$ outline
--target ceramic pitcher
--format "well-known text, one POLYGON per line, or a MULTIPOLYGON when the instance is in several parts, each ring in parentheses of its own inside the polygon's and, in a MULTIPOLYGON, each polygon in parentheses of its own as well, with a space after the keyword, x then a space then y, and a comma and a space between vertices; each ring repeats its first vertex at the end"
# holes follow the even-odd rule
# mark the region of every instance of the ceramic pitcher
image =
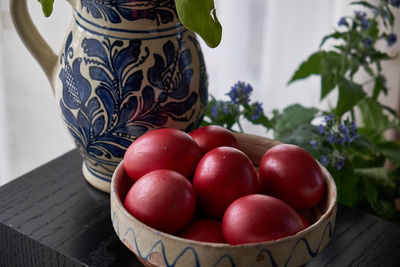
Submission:
POLYGON ((83 158, 82 168, 85 179, 94 186, 103 191, 109 192, 112 173, 122 158, 127 147, 139 136, 150 130, 163 127, 171 127, 187 131, 197 127, 202 118, 202 113, 207 102, 207 78, 203 56, 195 35, 182 25, 177 15, 174 0, 69 0, 73 10, 73 22, 61 51, 58 56, 53 52, 37 31, 29 16, 26 5, 26 0, 11 0, 11 12, 16 29, 24 43, 42 67, 50 82, 63 120, 67 128, 83 158))

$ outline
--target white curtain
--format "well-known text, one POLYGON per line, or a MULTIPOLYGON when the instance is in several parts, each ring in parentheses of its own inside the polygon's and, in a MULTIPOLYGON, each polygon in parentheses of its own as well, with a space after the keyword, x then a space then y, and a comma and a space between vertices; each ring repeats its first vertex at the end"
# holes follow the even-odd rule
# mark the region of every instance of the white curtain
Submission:
MULTIPOLYGON (((8 151, 7 140, 8 140, 6 132, 6 122, 7 124, 6 115, 5 102, 4 85, 3 68, 1 63, 0 65, 0 186, 4 179, 9 173, 9 166, 8 151)), ((0 59, 2 59, 3 48, 3 40, 4 38, 2 32, 0 32, 0 59)))
MULTIPOLYGON (((348 7, 350 1, 306 0, 299 1, 293 0, 216 0, 217 14, 223 26, 223 38, 220 46, 212 50, 202 43, 209 76, 209 92, 220 99, 237 80, 249 82, 254 88, 253 99, 263 102, 264 111, 270 111, 274 108, 281 108, 293 103, 300 103, 306 106, 319 105, 319 80, 312 78, 287 87, 286 83, 300 63, 317 50, 323 35, 332 32, 342 14, 354 12, 348 7)), ((7 182, 72 149, 73 145, 62 123, 46 77, 38 65, 23 46, 11 24, 7 1, 1 1, 0 58, 0 184, 7 182)), ((56 0, 52 16, 48 19, 43 17, 40 7, 36 0, 29 0, 29 9, 39 30, 55 51, 59 51, 71 19, 72 10, 66 1, 56 0)), ((393 108, 398 105, 400 81, 400 58, 385 65, 389 78, 390 94, 387 101, 393 108)), ((257 134, 265 134, 263 129, 245 123, 245 130, 257 134)), ((392 53, 400 53, 399 41, 396 46, 391 48, 392 53)), ((399 22, 396 29, 399 36, 399 22)), ((332 102, 336 96, 331 96, 332 102)))

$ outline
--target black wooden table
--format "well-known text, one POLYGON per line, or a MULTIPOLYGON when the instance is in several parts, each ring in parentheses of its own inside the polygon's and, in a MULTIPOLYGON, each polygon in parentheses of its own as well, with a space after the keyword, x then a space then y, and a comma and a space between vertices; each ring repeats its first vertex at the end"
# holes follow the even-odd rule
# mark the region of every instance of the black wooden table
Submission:
MULTIPOLYGON (((84 179, 81 173, 81 159, 79 154, 74 150, 1 187, 0 188, 0 266, 12 267, 25 266, 133 266, 142 266, 135 256, 119 241, 111 225, 109 195, 92 188, 84 179)), ((400 266, 400 226, 354 209, 339 206, 335 231, 333 238, 324 251, 310 262, 307 266, 400 266)))

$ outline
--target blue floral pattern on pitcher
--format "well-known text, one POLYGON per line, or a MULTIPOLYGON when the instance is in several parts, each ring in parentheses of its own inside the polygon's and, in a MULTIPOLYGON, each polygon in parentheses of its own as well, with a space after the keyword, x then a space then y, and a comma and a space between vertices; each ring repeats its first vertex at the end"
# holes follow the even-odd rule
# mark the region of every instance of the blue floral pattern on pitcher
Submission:
POLYGON ((121 18, 131 21, 139 19, 147 19, 156 21, 157 25, 164 24, 172 21, 176 15, 175 5, 175 1, 166 0, 162 1, 158 0, 138 0, 134 1, 130 0, 100 0, 96 1, 90 0, 81 0, 82 8, 85 8, 87 12, 91 14, 94 18, 107 20, 113 23, 121 23, 121 18))
MULTIPOLYGON (((133 23, 144 19, 154 23, 153 27, 176 20, 174 26, 159 30, 165 35, 154 35, 154 28, 149 30, 150 38, 143 35, 136 38, 118 38, 100 31, 99 22, 92 23, 76 10, 75 22, 77 26, 87 33, 84 37, 73 30, 68 35, 63 52, 60 57, 60 71, 58 76, 62 86, 59 103, 63 118, 76 145, 84 158, 85 167, 94 176, 105 181, 109 181, 113 171, 124 155, 125 151, 132 141, 149 130, 164 127, 173 127, 188 131, 197 127, 202 117, 202 112, 207 102, 207 80, 204 63, 199 44, 192 33, 180 28, 173 1, 154 0, 150 1, 106 0, 101 1, 81 0, 81 9, 93 18, 107 20, 107 28, 119 32, 118 28, 110 26, 119 23, 124 19, 133 23), (164 34, 167 29, 173 33, 164 34), (157 48, 153 47, 156 41, 157 48)), ((139 33, 146 34, 145 28, 139 33)))

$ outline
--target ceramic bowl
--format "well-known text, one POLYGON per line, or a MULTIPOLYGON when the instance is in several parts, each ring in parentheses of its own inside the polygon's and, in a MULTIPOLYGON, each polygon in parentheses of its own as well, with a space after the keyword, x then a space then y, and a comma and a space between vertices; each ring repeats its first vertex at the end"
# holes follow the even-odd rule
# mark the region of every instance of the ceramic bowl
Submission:
MULTIPOLYGON (((313 222, 309 227, 293 235, 278 240, 260 243, 233 246, 226 244, 218 244, 188 240, 158 231, 142 223, 127 212, 123 205, 123 199, 133 182, 127 175, 121 163, 117 168, 113 176, 111 186, 111 213, 113 226, 119 238, 138 258, 146 266, 172 266, 176 267, 199 266, 216 266, 220 267, 227 266, 296 266, 303 265, 317 255, 325 248, 332 236, 335 224, 337 191, 334 181, 328 171, 321 166, 326 183, 326 189, 322 200, 312 212, 313 222)), ((242 149, 250 158, 257 165, 264 152, 280 142, 257 136, 245 134, 235 134, 242 149)))

